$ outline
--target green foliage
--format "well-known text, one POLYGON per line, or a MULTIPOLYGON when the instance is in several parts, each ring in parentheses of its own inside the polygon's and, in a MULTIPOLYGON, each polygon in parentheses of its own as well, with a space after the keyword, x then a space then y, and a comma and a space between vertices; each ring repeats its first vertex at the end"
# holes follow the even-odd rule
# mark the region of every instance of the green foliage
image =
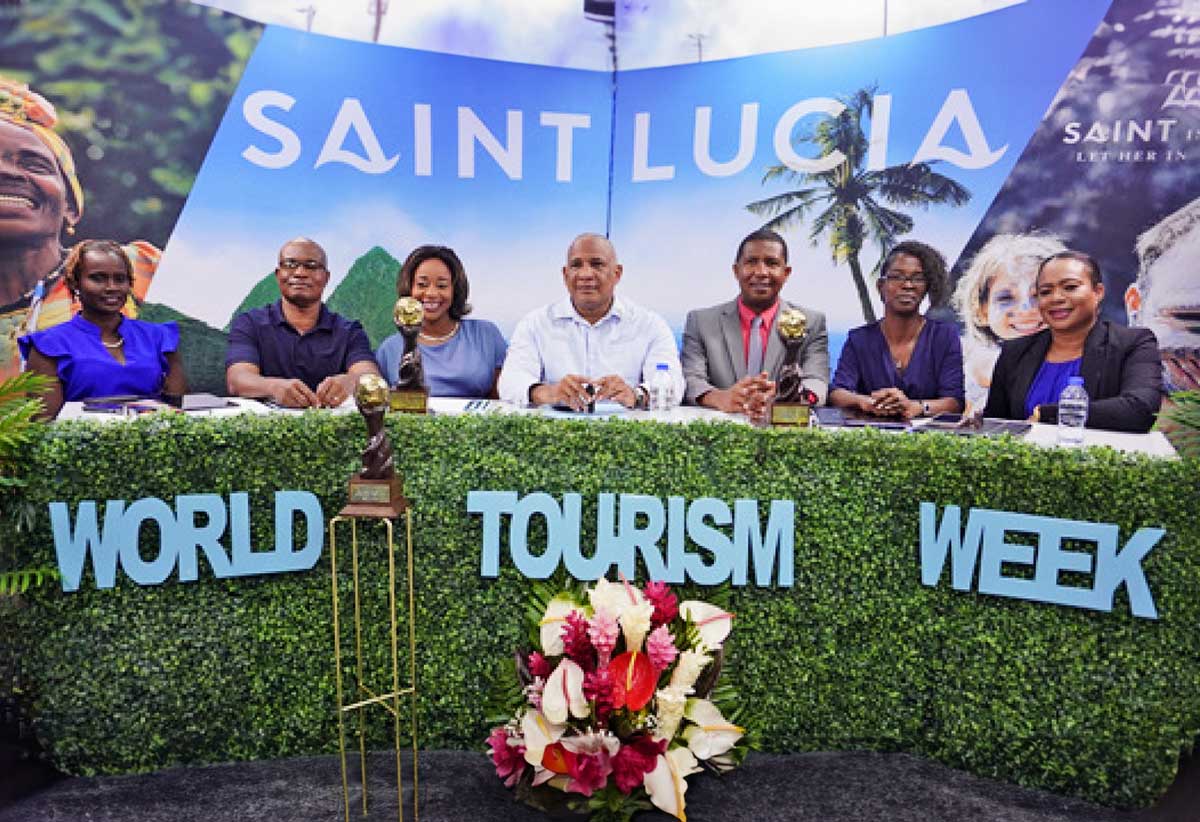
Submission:
POLYGON ((164 246, 261 29, 240 17, 181 0, 77 0, 69 3, 31 0, 5 12, 5 25, 0 28, 0 72, 21 79, 46 96, 59 112, 62 134, 72 149, 86 199, 80 235, 146 240, 164 246))
MULTIPOLYGON (((738 717, 769 751, 872 749, 911 751, 978 774, 1121 806, 1148 805, 1172 782, 1178 754, 1200 731, 1200 514, 1196 506, 1200 477, 1193 460, 1155 460, 1103 450, 1065 451, 946 436, 898 437, 875 432, 763 431, 728 424, 582 423, 526 417, 400 417, 387 421, 414 515, 420 745, 477 750, 488 729, 487 685, 501 667, 512 677, 512 651, 526 639, 524 610, 533 585, 513 568, 505 546, 498 578, 480 578, 481 518, 465 511, 470 490, 577 492, 584 498, 581 545, 596 543, 596 495, 603 492, 762 500, 793 499, 796 505, 795 585, 790 588, 731 588, 736 664, 722 675, 754 717, 738 717), (923 501, 1115 523, 1124 539, 1140 526, 1162 526, 1167 534, 1143 563, 1161 619, 1133 618, 1123 588, 1110 614, 1000 598, 920 585, 918 506, 923 501)), ((217 580, 202 559, 199 582, 142 588, 120 575, 115 590, 96 590, 88 569, 79 592, 30 591, 27 605, 0 626, 31 648, 24 663, 39 734, 58 766, 77 774, 143 771, 179 764, 329 753, 336 750, 328 541, 322 559, 309 573, 217 580)), ((20 558, 31 567, 55 563, 45 503, 243 491, 251 496, 251 543, 260 551, 274 545, 272 495, 281 488, 313 491, 331 517, 344 502, 346 477, 357 468, 365 431, 357 415, 306 414, 207 420, 164 414, 123 424, 62 423, 49 428, 23 454, 29 498, 43 513, 20 558)), ((390 682, 386 625, 386 556, 377 527, 363 525, 358 534, 368 687, 390 682)), ((337 534, 342 626, 351 624, 348 527, 337 534)), ((381 711, 371 718, 369 745, 389 746, 392 721, 381 711)), ((342 658, 346 675, 354 673, 352 632, 346 630, 342 658)), ((544 521, 534 517, 529 544, 545 544, 544 521)), ((709 598, 710 590, 681 586, 679 597, 709 598)), ((400 670, 407 672, 407 644, 401 641, 400 670)))
POLYGON ((367 333, 373 348, 377 348, 386 337, 396 332, 392 311, 397 298, 396 283, 400 263, 382 248, 375 247, 356 260, 346 277, 340 282, 327 302, 330 309, 345 316, 359 320, 367 333))
POLYGON ((1159 418, 1167 422, 1168 436, 1180 454, 1193 459, 1200 458, 1200 391, 1182 391, 1171 394, 1159 418))

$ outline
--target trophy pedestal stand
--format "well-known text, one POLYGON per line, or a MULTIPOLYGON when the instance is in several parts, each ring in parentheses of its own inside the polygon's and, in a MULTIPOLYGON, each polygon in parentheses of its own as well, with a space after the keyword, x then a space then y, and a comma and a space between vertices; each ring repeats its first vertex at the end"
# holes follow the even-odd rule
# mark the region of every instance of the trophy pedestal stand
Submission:
POLYGON ((404 821, 400 737, 400 699, 405 696, 410 697, 413 822, 418 822, 417 698, 415 652, 415 611, 413 567, 412 516, 407 501, 392 486, 398 480, 380 480, 380 500, 354 499, 328 523, 330 543, 334 656, 344 816, 345 822, 351 822, 345 733, 346 715, 357 714, 363 815, 368 814, 366 736, 366 712, 375 705, 392 714, 395 757, 398 821, 404 821), (391 682, 370 687, 364 679, 364 644, 357 532, 358 523, 374 520, 384 527, 387 542, 389 630, 391 682), (347 695, 343 685, 338 559, 336 535, 337 524, 349 522, 354 620, 355 677, 347 695), (402 688, 398 656, 398 628, 396 594, 396 564, 393 522, 402 512, 405 519, 406 537, 408 633, 409 658, 407 684, 402 688))

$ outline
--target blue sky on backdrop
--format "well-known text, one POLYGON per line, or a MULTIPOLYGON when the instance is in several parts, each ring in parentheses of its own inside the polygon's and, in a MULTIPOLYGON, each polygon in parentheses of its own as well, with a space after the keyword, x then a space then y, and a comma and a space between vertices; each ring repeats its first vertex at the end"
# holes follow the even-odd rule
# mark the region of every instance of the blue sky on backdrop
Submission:
MULTIPOLYGON (((379 244, 399 257, 421 242, 442 242, 458 248, 471 275, 476 315, 496 320, 507 334, 523 313, 563 294, 559 269, 566 243, 577 231, 605 229, 611 76, 608 72, 531 65, 425 52, 270 28, 249 64, 165 254, 153 297, 221 327, 253 282, 271 269, 278 245, 296 234, 311 234, 329 249, 336 282, 358 255, 379 244), (371 175, 336 162, 313 168, 337 113, 347 99, 358 100, 386 156, 400 155, 391 171, 371 175), (522 112, 522 179, 512 181, 478 145, 474 179, 458 177, 458 107, 469 107, 504 144, 507 111, 522 112), (262 169, 242 157, 248 146, 278 152, 280 141, 249 125, 243 107, 249 95, 265 90, 281 92, 296 100, 291 110, 267 109, 267 117, 298 135, 301 151, 295 162, 285 169, 262 169), (587 114, 591 127, 574 130, 572 181, 555 181, 556 130, 539 124, 544 112, 587 114), (432 176, 414 175, 414 105, 431 105, 432 176), (211 249, 220 247, 222 258, 240 260, 237 270, 213 271, 211 249), (198 280, 214 287, 196 290, 198 280)), ((976 193, 970 207, 918 213, 915 235, 940 246, 952 260, 975 227, 1108 5, 1107 0, 1029 0, 1011 7, 946 25, 858 43, 620 73, 616 126, 613 235, 626 268, 623 292, 660 310, 677 329, 688 309, 728 299, 734 288, 728 266, 737 240, 762 221, 744 209, 745 203, 784 190, 783 184, 761 185, 764 168, 776 162, 771 136, 781 113, 799 99, 845 95, 872 83, 893 97, 888 164, 909 161, 951 88, 966 88, 990 148, 1009 145, 1001 161, 980 171, 938 166, 976 193), (740 105, 760 103, 757 147, 745 171, 720 179, 701 175, 691 159, 695 107, 713 107, 713 158, 727 160, 735 148, 740 105), (674 180, 631 183, 633 119, 638 111, 651 114, 650 163, 674 163, 674 180)), ((828 310, 833 328, 846 329, 862 321, 845 267, 835 270, 826 247, 808 248, 802 228, 789 234, 797 272, 785 295, 828 310)), ((345 150, 366 154, 353 134, 343 141, 345 150)), ((962 149, 962 135, 955 126, 944 143, 962 149)))

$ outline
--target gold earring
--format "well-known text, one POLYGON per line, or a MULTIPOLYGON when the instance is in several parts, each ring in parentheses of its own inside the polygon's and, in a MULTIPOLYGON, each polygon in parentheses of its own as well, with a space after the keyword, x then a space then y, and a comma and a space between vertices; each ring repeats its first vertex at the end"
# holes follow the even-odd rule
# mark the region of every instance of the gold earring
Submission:
POLYGON ((75 235, 76 231, 73 224, 68 224, 66 228, 66 233, 71 236, 75 235))

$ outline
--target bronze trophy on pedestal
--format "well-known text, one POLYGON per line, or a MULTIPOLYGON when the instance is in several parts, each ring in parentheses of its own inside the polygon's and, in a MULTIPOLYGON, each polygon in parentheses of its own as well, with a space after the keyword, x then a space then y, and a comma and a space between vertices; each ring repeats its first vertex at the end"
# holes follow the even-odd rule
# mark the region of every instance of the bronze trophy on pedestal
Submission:
POLYGON ((803 312, 796 309, 782 310, 777 320, 777 330, 785 348, 784 363, 779 373, 776 397, 771 406, 770 419, 771 426, 788 427, 808 426, 813 402, 812 392, 804 389, 802 384, 803 372, 799 362, 800 348, 807 333, 807 320, 803 312))
POLYGON ((360 377, 355 393, 356 404, 366 423, 368 434, 368 443, 362 454, 362 469, 350 478, 348 504, 340 511, 339 516, 362 516, 394 518, 405 508, 406 502, 402 494, 402 482, 395 472, 392 449, 384 424, 384 417, 388 407, 389 393, 386 381, 376 374, 365 374, 360 377))
POLYGON ((392 411, 423 414, 427 412, 428 390, 425 384, 422 362, 417 342, 423 319, 424 311, 420 302, 411 296, 400 297, 395 305, 393 317, 396 326, 404 341, 404 351, 399 365, 397 382, 390 393, 390 407, 392 411))

